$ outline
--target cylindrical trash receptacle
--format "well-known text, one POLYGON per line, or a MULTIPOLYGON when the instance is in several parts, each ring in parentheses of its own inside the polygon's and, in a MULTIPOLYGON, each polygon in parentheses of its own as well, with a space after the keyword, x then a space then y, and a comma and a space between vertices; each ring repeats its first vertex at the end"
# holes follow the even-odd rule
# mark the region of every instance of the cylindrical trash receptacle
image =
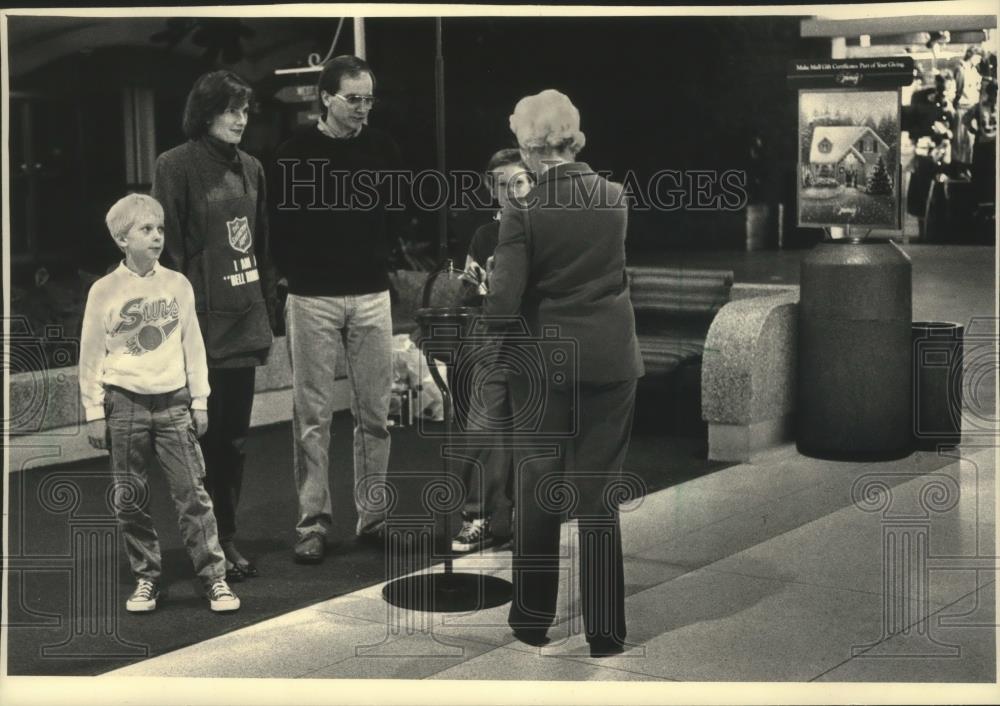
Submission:
POLYGON ((852 460, 879 460, 904 457, 913 449, 911 368, 912 275, 910 258, 892 243, 842 240, 821 242, 802 262, 800 280, 801 290, 799 312, 799 354, 797 384, 797 445, 800 452, 813 457, 852 460))
POLYGON ((963 347, 964 327, 957 323, 934 321, 918 321, 912 323, 913 365, 913 428, 916 448, 923 450, 936 450, 941 446, 953 446, 961 443, 963 392, 963 347))

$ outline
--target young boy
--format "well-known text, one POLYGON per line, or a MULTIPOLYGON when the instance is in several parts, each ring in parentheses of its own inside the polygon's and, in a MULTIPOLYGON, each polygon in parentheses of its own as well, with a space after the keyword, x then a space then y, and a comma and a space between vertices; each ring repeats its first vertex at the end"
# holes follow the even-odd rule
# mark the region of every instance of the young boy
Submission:
MULTIPOLYGON (((462 510, 463 525, 452 541, 452 551, 462 553, 487 548, 511 533, 512 454, 506 439, 510 432, 496 421, 511 418, 511 413, 506 378, 496 361, 499 351, 499 345, 492 354, 486 354, 479 364, 485 369, 471 378, 480 381, 480 386, 473 398, 468 423, 470 429, 493 433, 496 443, 480 448, 476 454, 476 463, 469 473, 466 499, 462 510)), ((486 294, 492 257, 499 241, 499 213, 511 199, 524 197, 534 184, 518 149, 503 149, 494 154, 487 164, 486 174, 491 192, 498 202, 500 209, 493 220, 477 229, 470 243, 465 266, 469 279, 480 283, 478 294, 486 294)))
POLYGON ((496 152, 487 163, 486 176, 490 191, 500 207, 490 222, 478 228, 470 241, 464 270, 479 274, 479 280, 483 282, 491 258, 497 246, 499 238, 499 220, 503 207, 513 198, 520 198, 526 195, 533 185, 532 177, 522 160, 519 149, 507 148, 496 152))
POLYGON ((121 266, 92 285, 87 300, 82 327, 79 377, 90 445, 110 450, 115 486, 115 510, 137 587, 125 604, 129 612, 147 612, 156 609, 162 560, 157 535, 148 512, 147 464, 154 455, 165 472, 178 515, 184 542, 214 612, 236 611, 241 604, 227 584, 225 558, 219 543, 213 507, 203 484, 205 468, 197 438, 207 431, 207 400, 209 392, 205 349, 196 316, 193 288, 183 275, 158 265, 164 239, 164 216, 162 206, 150 196, 130 194, 114 204, 105 218, 111 235, 125 256, 121 266))

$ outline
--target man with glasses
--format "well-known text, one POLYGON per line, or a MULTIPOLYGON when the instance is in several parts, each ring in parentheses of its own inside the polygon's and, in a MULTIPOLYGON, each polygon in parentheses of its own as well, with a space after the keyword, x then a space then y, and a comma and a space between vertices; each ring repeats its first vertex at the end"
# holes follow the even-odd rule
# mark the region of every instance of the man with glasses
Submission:
POLYGON ((366 61, 354 56, 338 56, 326 64, 317 83, 322 115, 317 123, 304 126, 277 148, 269 187, 271 192, 274 263, 289 283, 285 315, 293 385, 294 471, 298 494, 295 558, 300 563, 320 563, 325 555, 325 538, 333 522, 328 467, 337 347, 334 339, 342 340, 352 399, 355 494, 358 517, 355 532, 361 539, 382 540, 385 516, 364 501, 385 477, 390 447, 387 423, 392 379, 391 322, 388 263, 393 225, 399 222, 401 211, 386 210, 392 193, 379 173, 402 168, 398 147, 388 134, 366 125, 374 102, 375 77, 366 61))

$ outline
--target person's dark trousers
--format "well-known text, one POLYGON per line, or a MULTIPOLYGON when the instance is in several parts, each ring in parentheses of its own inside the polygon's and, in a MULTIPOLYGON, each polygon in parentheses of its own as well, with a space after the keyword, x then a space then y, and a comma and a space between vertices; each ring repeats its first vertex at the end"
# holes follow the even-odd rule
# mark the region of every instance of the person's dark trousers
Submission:
MULTIPOLYGON (((587 641, 593 646, 623 645, 626 635, 623 559, 618 511, 609 485, 619 477, 627 452, 633 417, 636 380, 600 384, 580 382, 575 393, 568 389, 547 389, 539 434, 520 433, 515 436, 515 487, 516 525, 513 550, 513 594, 508 622, 519 635, 537 639, 554 623, 559 581, 559 534, 564 512, 579 519, 581 606, 570 606, 570 611, 582 611, 587 641), (551 435, 561 431, 567 435, 560 440, 551 435)), ((522 423, 532 409, 539 409, 537 386, 532 387, 524 376, 511 376, 511 393, 515 419, 522 423)))
POLYGON ((478 445, 474 453, 476 462, 468 464, 467 489, 466 499, 462 509, 463 514, 474 517, 492 517, 491 528, 494 534, 500 536, 510 536, 512 529, 509 525, 512 457, 509 438, 511 413, 506 372, 495 366, 476 372, 473 377, 478 383, 477 387, 469 397, 469 411, 466 422, 468 431, 481 437, 488 434, 489 440, 478 445))
POLYGON ((209 368, 209 382, 211 390, 208 401, 209 430, 200 440, 206 466, 205 486, 213 502, 221 544, 233 541, 236 531, 236 514, 241 492, 245 457, 243 449, 249 428, 254 395, 255 367, 239 367, 235 368, 209 368))

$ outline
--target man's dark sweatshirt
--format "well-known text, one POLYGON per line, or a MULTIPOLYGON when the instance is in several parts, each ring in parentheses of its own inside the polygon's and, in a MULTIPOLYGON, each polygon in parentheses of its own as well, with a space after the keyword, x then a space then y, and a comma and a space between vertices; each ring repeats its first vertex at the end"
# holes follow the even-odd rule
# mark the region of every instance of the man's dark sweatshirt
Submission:
POLYGON ((356 137, 333 138, 321 133, 314 123, 300 129, 277 149, 267 177, 271 210, 272 256, 278 271, 288 279, 289 293, 306 296, 337 296, 373 293, 388 290, 388 258, 393 237, 403 234, 397 229, 406 220, 402 209, 386 210, 393 198, 398 206, 405 202, 398 192, 409 181, 380 177, 379 172, 402 170, 400 151, 390 136, 380 130, 364 127, 356 137))

